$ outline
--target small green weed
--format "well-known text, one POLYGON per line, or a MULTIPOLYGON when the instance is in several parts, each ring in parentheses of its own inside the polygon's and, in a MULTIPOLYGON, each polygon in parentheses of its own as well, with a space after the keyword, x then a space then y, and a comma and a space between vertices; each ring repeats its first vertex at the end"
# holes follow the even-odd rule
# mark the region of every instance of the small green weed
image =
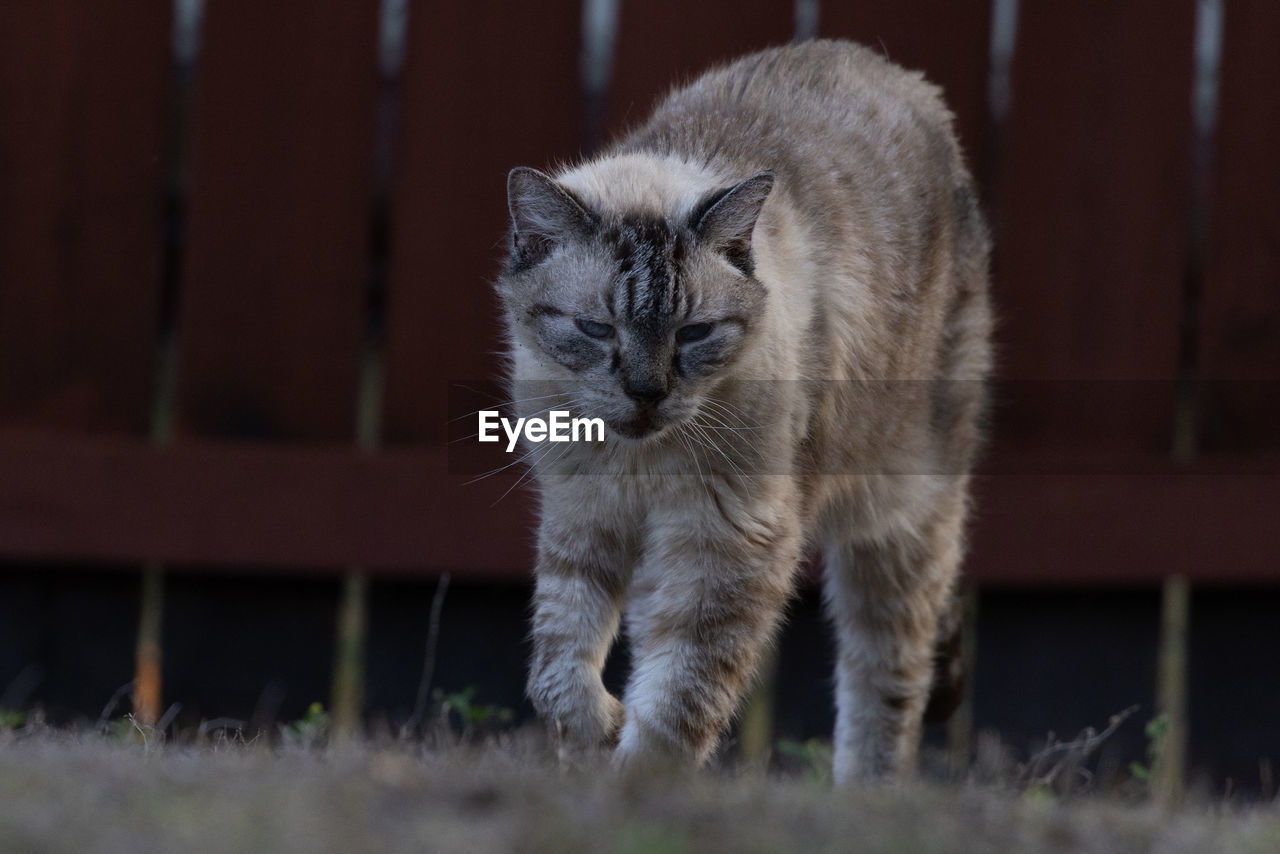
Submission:
POLYGON ((324 743, 328 736, 330 728, 330 717, 320 702, 313 702, 308 708, 303 717, 287 725, 281 727, 281 732, 284 739, 298 747, 309 748, 324 743))
POLYGON ((1166 715, 1162 714, 1148 721, 1144 729, 1147 740, 1146 764, 1135 761, 1130 764, 1129 769, 1134 778, 1146 784, 1150 783, 1151 774, 1169 731, 1169 722, 1166 715))
POLYGON ((781 740, 776 744, 779 753, 797 760, 804 770, 808 779, 814 783, 823 786, 830 784, 833 755, 831 745, 813 737, 804 742, 781 740))
POLYGON ((514 722, 514 711, 508 708, 476 703, 475 698, 477 691, 475 686, 468 686, 457 692, 446 692, 438 688, 432 696, 439 707, 442 719, 447 722, 459 726, 464 737, 469 738, 490 733, 502 728, 508 727, 514 722))

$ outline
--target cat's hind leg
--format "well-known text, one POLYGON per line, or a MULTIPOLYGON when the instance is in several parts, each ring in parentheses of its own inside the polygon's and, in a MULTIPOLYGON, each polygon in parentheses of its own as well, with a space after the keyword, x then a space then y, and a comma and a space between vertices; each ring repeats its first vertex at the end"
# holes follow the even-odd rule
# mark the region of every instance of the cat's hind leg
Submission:
POLYGON ((837 641, 834 776, 837 783, 910 775, 914 771, 923 714, 929 695, 939 621, 950 605, 961 555, 964 514, 963 486, 955 486, 944 510, 917 527, 869 542, 852 537, 829 542, 825 549, 824 598, 837 641))

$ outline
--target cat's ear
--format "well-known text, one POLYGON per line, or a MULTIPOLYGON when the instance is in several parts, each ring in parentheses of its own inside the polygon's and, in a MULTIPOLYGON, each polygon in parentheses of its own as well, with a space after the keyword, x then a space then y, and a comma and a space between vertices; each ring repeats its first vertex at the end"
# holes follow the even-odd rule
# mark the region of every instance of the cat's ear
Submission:
POLYGON ((731 263, 746 274, 751 275, 753 271, 751 248, 752 235, 763 205, 774 185, 774 174, 765 170, 727 189, 716 190, 704 197, 690 214, 690 223, 699 240, 724 253, 731 263))
POLYGON ((509 209, 512 221, 513 261, 522 266, 532 266, 545 258, 555 246, 575 237, 585 236, 598 220, 570 191, 540 171, 526 167, 517 167, 509 172, 507 184, 509 209))

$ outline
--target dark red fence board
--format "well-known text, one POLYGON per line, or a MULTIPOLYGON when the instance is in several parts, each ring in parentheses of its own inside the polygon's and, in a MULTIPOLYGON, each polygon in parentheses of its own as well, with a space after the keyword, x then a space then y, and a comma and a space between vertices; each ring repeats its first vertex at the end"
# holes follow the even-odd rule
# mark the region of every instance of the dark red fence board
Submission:
MULTIPOLYGON (((468 485, 469 477, 448 474, 444 453, 410 450, 364 455, 314 447, 216 443, 191 440, 160 451, 138 441, 104 438, 0 434, 0 467, 7 475, 0 492, 0 553, 9 559, 164 560, 176 566, 198 565, 251 570, 337 572, 354 563, 378 573, 466 572, 471 577, 524 577, 532 564, 533 519, 519 489, 503 497, 517 478, 500 476, 468 485)), ((1280 581, 1280 530, 1272 521, 1280 500, 1280 457, 1270 456, 1266 475, 1254 474, 1254 457, 1204 470, 1148 475, 985 476, 978 478, 972 554, 965 574, 978 583, 1039 584, 1150 584, 1175 571, 1205 583, 1280 581)))
POLYGON ((348 439, 352 436, 368 267, 368 242, 376 93, 377 3, 220 0, 207 7, 194 121, 189 220, 180 321, 179 426, 186 433, 244 438, 348 439))
POLYGON ((1004 230, 997 245, 1004 373, 1013 378, 1123 378, 1168 379, 1176 375, 1176 339, 1190 187, 1191 81, 1194 2, 1153 0, 1114 3, 1104 0, 1070 5, 1034 0, 1019 4, 1019 29, 1014 59, 1003 209, 1004 230))
POLYGON ((1198 583, 1280 583, 1280 529, 1268 520, 1280 504, 1280 476, 1251 473, 1254 461, 1245 460, 1240 474, 1088 475, 980 477, 975 484, 976 521, 971 535, 971 553, 964 570, 966 577, 979 584, 1058 585, 1156 584, 1169 575, 1181 574, 1198 583))
POLYGON ((147 429, 153 378, 159 292, 164 168, 167 160, 165 114, 169 96, 171 5, 167 0, 117 0, 90 4, 50 0, 0 3, 0 420, 65 428, 85 428, 138 433, 147 429))
MULTIPOLYGON (((1193 1, 1140 0, 1070 4, 1033 0, 1019 4, 1019 26, 1012 70, 1012 104, 1009 116, 995 259, 1001 374, 1009 379, 1172 379, 1177 376, 1178 334, 1190 194, 1192 48, 1194 13, 1193 1)), ((1052 407, 1054 393, 1046 391, 1049 407, 1036 412, 1034 421, 1019 423, 1015 411, 1004 422, 1005 433, 1029 444, 1059 440, 1148 449, 1167 448, 1172 427, 1173 399, 1138 418, 1125 411, 1109 422, 1105 412, 1091 414, 1092 435, 1081 435, 1080 410, 1074 406, 1052 407)))
POLYGON ((1208 244, 1201 316, 1201 375, 1208 380, 1232 380, 1241 382, 1208 384, 1203 393, 1203 446, 1209 450, 1280 447, 1280 158, 1280 22, 1280 5, 1266 0, 1232 0, 1226 7, 1217 132, 1213 163, 1208 244))
POLYGON ((507 223, 505 183, 507 172, 516 165, 548 166, 577 156, 581 129, 581 88, 579 80, 580 1, 558 0, 535 4, 424 2, 412 7, 400 107, 392 207, 391 264, 384 438, 389 442, 436 442, 445 436, 448 383, 494 377, 498 367, 498 311, 490 284, 504 254, 507 223))
POLYGON ((674 86, 688 81, 707 68, 753 50, 790 41, 794 30, 794 12, 791 0, 747 0, 728 6, 703 2, 681 2, 677 0, 655 0, 649 3, 621 3, 612 82, 606 112, 606 138, 643 121, 659 98, 674 86))
POLYGON ((821 36, 852 39, 881 50, 889 59, 908 68, 923 70, 928 78, 944 88, 947 101, 957 118, 957 128, 970 164, 977 164, 986 118, 986 91, 991 0, 917 0, 909 3, 898 0, 875 0, 871 2, 830 2, 822 4, 819 24, 821 36))
POLYGON ((465 572, 470 577, 523 575, 532 567, 533 521, 518 489, 503 497, 520 475, 498 476, 469 484, 470 476, 448 474, 444 452, 411 450, 362 456, 334 446, 211 442, 192 438, 164 449, 119 439, 0 432, 0 554, 6 558, 115 561, 160 560, 175 568, 206 566, 248 571, 340 572, 354 564, 385 573, 465 572))

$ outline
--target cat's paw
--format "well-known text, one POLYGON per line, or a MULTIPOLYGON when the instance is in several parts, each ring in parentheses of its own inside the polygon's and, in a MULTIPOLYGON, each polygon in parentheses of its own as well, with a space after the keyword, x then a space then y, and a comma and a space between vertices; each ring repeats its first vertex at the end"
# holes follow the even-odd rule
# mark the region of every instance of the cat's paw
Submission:
POLYGON ((575 713, 561 714, 555 718, 555 728, 560 739, 585 748, 615 748, 625 721, 625 707, 616 697, 605 692, 595 702, 575 713))
POLYGON ((600 685, 593 690, 580 686, 571 691, 559 690, 555 692, 539 690, 544 685, 531 685, 530 695, 540 718, 546 723, 550 734, 557 744, 567 747, 592 749, 616 747, 626 716, 624 705, 600 685))

